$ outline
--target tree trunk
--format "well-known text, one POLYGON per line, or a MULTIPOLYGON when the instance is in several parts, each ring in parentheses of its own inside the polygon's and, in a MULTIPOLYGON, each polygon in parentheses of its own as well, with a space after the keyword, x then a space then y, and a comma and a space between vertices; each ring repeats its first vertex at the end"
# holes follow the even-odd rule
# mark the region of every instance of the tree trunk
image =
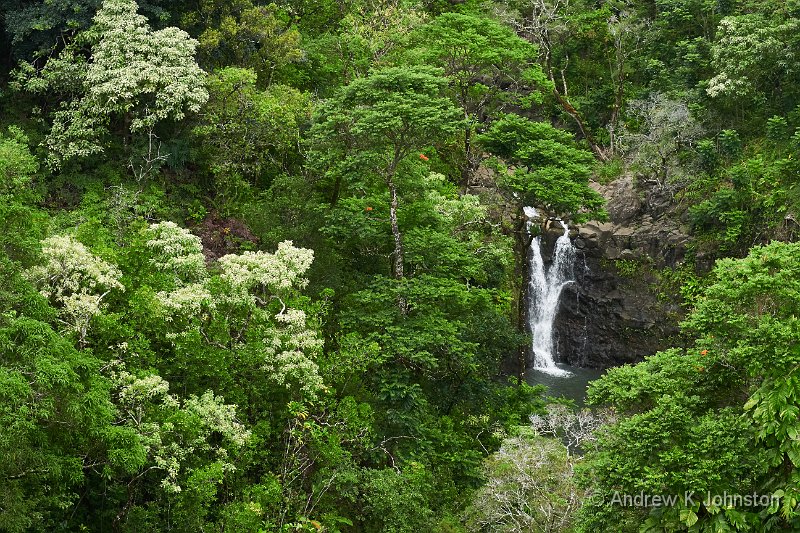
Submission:
POLYGON ((396 280, 404 278, 404 257, 402 240, 402 236, 399 229, 397 213, 398 207, 398 200, 397 189, 392 179, 389 179, 388 184, 391 196, 390 213, 390 217, 391 229, 394 240, 393 269, 393 274, 396 280))
MULTIPOLYGON (((391 197, 390 210, 390 219, 391 229, 394 240, 393 267, 393 275, 396 280, 402 280, 404 277, 404 253, 403 249, 402 236, 399 228, 397 212, 398 208, 398 199, 397 188, 391 177, 387 182, 390 192, 391 197)), ((408 302, 405 295, 399 293, 398 298, 398 307, 402 315, 406 315, 408 311, 408 302)))
POLYGON ((546 48, 545 68, 550 80, 553 85, 553 94, 559 104, 575 121, 582 135, 586 139, 595 155, 602 161, 608 161, 608 157, 597 143, 588 127, 580 114, 569 101, 568 96, 567 84, 565 74, 566 67, 561 70, 561 79, 564 91, 563 94, 558 90, 558 85, 555 79, 553 65, 551 64, 550 45, 547 41, 546 48))
POLYGON ((586 139, 595 155, 602 161, 606 162, 609 159, 607 155, 595 140, 580 114, 571 104, 566 97, 559 92, 554 83, 553 93, 555 97, 564 110, 574 119, 582 135, 586 139))
POLYGON ((468 123, 465 128, 464 137, 464 150, 465 160, 461 178, 462 182, 462 189, 465 194, 468 191, 473 171, 472 164, 472 158, 471 127, 468 123))
POLYGON ((342 180, 341 174, 337 174, 330 200, 330 207, 334 207, 337 205, 340 193, 342 180))

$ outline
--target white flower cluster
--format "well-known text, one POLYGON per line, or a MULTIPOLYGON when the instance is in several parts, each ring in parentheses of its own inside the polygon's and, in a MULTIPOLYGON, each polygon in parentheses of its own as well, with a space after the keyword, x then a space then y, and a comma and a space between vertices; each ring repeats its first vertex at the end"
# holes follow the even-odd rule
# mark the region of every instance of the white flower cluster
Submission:
POLYGON ((121 273, 116 267, 104 261, 90 252, 84 245, 68 235, 51 236, 42 242, 42 252, 46 262, 31 269, 27 275, 39 288, 41 294, 50 300, 59 310, 60 319, 72 330, 80 334, 84 338, 91 318, 101 312, 103 298, 113 289, 124 291, 124 287, 119 280, 121 273))
POLYGON ((178 407, 179 403, 175 397, 169 394, 169 383, 157 374, 152 374, 140 378, 124 370, 112 375, 118 388, 118 403, 120 408, 125 411, 128 418, 136 425, 141 424, 146 409, 149 405, 158 403, 171 408, 178 407))
MULTIPOLYGON (((172 291, 161 291, 157 293, 157 297, 162 305, 165 311, 172 314, 183 314, 189 316, 198 316, 205 310, 212 310, 215 306, 214 298, 204 283, 194 283, 188 285, 179 287, 172 291)), ((172 317, 168 315, 166 320, 171 321, 172 317)))
POLYGON ((219 259, 223 272, 221 277, 237 292, 242 293, 258 288, 264 289, 280 295, 293 288, 304 288, 308 281, 302 277, 308 269, 313 261, 313 251, 308 249, 294 247, 292 241, 285 241, 280 243, 276 252, 272 254, 260 251, 256 252, 246 252, 240 255, 227 255, 219 259))
POLYGON ((170 221, 166 221, 150 225, 146 232, 149 238, 146 243, 152 252, 151 262, 160 270, 174 274, 179 285, 188 280, 197 280, 204 279, 207 274, 202 248, 201 239, 187 230, 170 221))
POLYGON ((206 285, 207 271, 200 238, 170 221, 150 225, 146 232, 149 238, 146 243, 152 254, 150 261, 158 269, 173 275, 176 288, 170 291, 160 291, 156 296, 168 314, 166 320, 171 321, 174 314, 189 316, 197 316, 205 309, 213 308, 213 298, 206 285))
POLYGON ((238 450, 245 446, 252 434, 236 418, 235 406, 226 404, 209 390, 199 397, 192 395, 182 403, 177 396, 169 393, 169 383, 156 374, 139 377, 123 371, 113 375, 117 388, 118 408, 123 417, 120 423, 135 431, 151 465, 164 472, 165 476, 160 485, 166 490, 175 493, 180 492, 179 476, 187 469, 187 463, 204 454, 219 464, 223 473, 235 471, 235 466, 228 460, 229 449, 238 450), (211 444, 208 439, 214 431, 220 433, 224 439, 223 444, 211 444), (198 424, 193 427, 184 427, 184 424, 198 424), (182 410, 185 416, 174 416, 182 410))
POLYGON ((275 383, 288 388, 294 383, 298 383, 303 393, 309 398, 314 398, 319 391, 324 388, 324 383, 319 374, 319 368, 310 356, 317 353, 322 349, 323 343, 314 330, 308 327, 305 313, 301 310, 290 309, 285 312, 277 315, 276 319, 281 326, 270 331, 271 336, 263 339, 265 364, 263 368, 275 383))
POLYGON ((192 395, 184 403, 184 409, 198 417, 208 434, 212 431, 218 432, 237 449, 243 447, 252 435, 236 418, 236 405, 225 404, 223 398, 215 395, 209 390, 199 397, 192 395))

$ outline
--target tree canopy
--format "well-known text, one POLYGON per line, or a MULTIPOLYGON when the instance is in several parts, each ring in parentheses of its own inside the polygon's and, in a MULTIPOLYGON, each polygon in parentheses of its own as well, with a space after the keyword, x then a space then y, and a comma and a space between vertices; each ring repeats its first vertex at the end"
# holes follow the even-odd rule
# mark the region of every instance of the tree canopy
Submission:
POLYGON ((797 1, 441 0, 192 0, 0 0, 0 531, 67 531, 462 532, 469 531, 799 531, 797 330, 800 218, 800 111, 797 1), (526 369, 533 334, 526 325, 527 250, 553 217, 568 222, 581 276, 580 298, 562 302, 556 321, 578 312, 604 329, 641 312, 639 298, 623 298, 621 287, 635 286, 664 305, 664 321, 683 321, 682 331, 639 364, 613 368, 591 384, 586 407, 552 396, 526 369), (621 505, 613 498, 620 494, 697 494, 672 505, 621 505), (719 504, 705 496, 727 494, 766 496, 767 502, 719 504), (534 221, 522 213, 528 205, 542 215, 534 221))

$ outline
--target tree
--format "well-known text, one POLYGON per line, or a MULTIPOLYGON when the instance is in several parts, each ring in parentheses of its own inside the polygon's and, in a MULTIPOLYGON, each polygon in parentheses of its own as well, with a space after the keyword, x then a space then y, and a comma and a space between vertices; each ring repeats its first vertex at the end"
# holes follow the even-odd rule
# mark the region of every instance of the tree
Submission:
POLYGON ((529 431, 521 431, 520 435, 505 439, 500 449, 484 461, 484 472, 487 482, 474 495, 465 515, 468 530, 475 532, 507 532, 528 531, 540 533, 555 533, 571 531, 576 511, 585 495, 575 484, 573 478, 574 459, 570 457, 565 447, 556 439, 540 437, 529 431))
POLYGON ((59 310, 60 320, 66 327, 67 331, 77 333, 80 345, 84 347, 91 319, 99 314, 103 307, 103 299, 113 290, 124 291, 124 287, 119 281, 121 274, 117 268, 91 253, 84 245, 68 235, 50 237, 42 241, 42 253, 47 262, 30 270, 29 278, 40 287, 40 293, 45 297, 59 310))
POLYGON ((427 63, 443 68, 448 79, 455 99, 464 112, 462 187, 468 187, 470 178, 482 160, 482 155, 473 142, 474 133, 496 112, 512 105, 524 104, 526 99, 542 101, 538 89, 549 85, 542 70, 536 62, 537 51, 535 46, 517 36, 513 30, 492 19, 476 15, 450 12, 442 14, 420 30, 422 42, 421 59, 427 63))
MULTIPOLYGON (((102 459, 96 451, 103 446, 105 435, 114 413, 108 392, 110 383, 98 373, 102 362, 90 354, 78 350, 44 322, 25 316, 14 317, 10 312, 0 317, 0 418, 3 430, 0 440, 0 498, 3 502, 0 512, 0 529, 13 532, 29 531, 36 528, 51 529, 58 527, 64 510, 72 507, 78 498, 77 490, 84 479, 85 471, 95 466, 94 462, 102 459)), ((21 306, 24 311, 35 311, 36 303, 21 306)))
POLYGON ((502 168, 500 181, 503 186, 523 195, 521 199, 524 204, 542 206, 557 216, 568 216, 579 220, 605 216, 603 209, 604 199, 588 184, 591 174, 592 154, 575 146, 572 135, 543 122, 535 122, 513 114, 506 114, 492 124, 485 134, 479 137, 482 147, 516 168, 512 171, 502 168))
POLYGON ((290 307, 291 299, 308 281, 303 277, 313 261, 313 251, 295 247, 288 241, 279 244, 275 253, 253 252, 226 255, 219 259, 220 274, 213 280, 207 271, 199 238, 171 222, 162 222, 148 227, 146 246, 152 251, 151 264, 167 275, 166 289, 154 294, 162 319, 170 323, 169 337, 176 341, 193 342, 193 334, 201 337, 207 346, 235 354, 240 351, 256 360, 258 368, 272 384, 300 393, 300 398, 313 399, 324 387, 313 358, 321 348, 321 342, 314 330, 309 326, 306 313, 301 309, 290 307))
MULTIPOLYGON (((43 57, 91 26, 93 18, 102 4, 102 0, 0 0, 0 11, 4 29, 10 40, 9 55, 15 60, 31 60, 37 57, 43 57)), ((163 21, 169 19, 170 13, 163 6, 171 8, 180 3, 167 0, 139 0, 137 3, 142 11, 153 19, 163 21)))
POLYGON ((200 3, 199 13, 190 17, 205 22, 200 28, 199 40, 202 59, 214 66, 233 66, 249 68, 257 73, 260 87, 269 87, 282 68, 291 63, 304 60, 305 54, 301 46, 301 36, 299 31, 287 24, 285 15, 275 3, 264 5, 255 5, 251 0, 214 0, 200 3))
POLYGON ((10 127, 7 134, 0 133, 0 254, 4 253, 17 260, 28 256, 35 246, 37 239, 37 223, 43 216, 30 206, 39 197, 33 184, 33 179, 39 168, 39 163, 28 147, 28 138, 18 127, 10 127))
POLYGON ((220 70, 209 78, 207 83, 210 99, 204 110, 200 124, 192 130, 208 160, 208 165, 221 184, 238 175, 256 183, 263 178, 271 178, 280 173, 295 169, 298 162, 296 152, 300 143, 300 131, 310 120, 312 107, 309 95, 288 86, 273 84, 263 91, 256 88, 256 74, 253 70, 228 67, 220 70))
POLYGON ((220 484, 236 470, 234 457, 247 443, 252 435, 237 418, 235 406, 223 404, 224 400, 209 390, 200 396, 192 395, 184 400, 169 392, 169 383, 156 374, 133 375, 122 368, 112 372, 113 392, 116 409, 114 433, 132 436, 133 444, 124 461, 116 461, 118 480, 124 484, 129 498, 117 511, 114 521, 115 527, 129 518, 127 514, 135 512, 136 503, 144 507, 147 502, 137 502, 135 496, 141 486, 149 481, 159 488, 157 498, 172 499, 173 511, 187 529, 191 523, 201 525, 210 505, 216 498, 216 485, 220 484))
POLYGON ((361 77, 367 75, 370 69, 393 65, 394 56, 399 56, 405 52, 416 30, 425 24, 428 16, 421 7, 406 3, 401 0, 389 0, 375 3, 368 2, 353 6, 353 10, 343 18, 340 33, 338 37, 342 51, 343 60, 349 64, 344 75, 345 81, 349 81, 351 77, 361 77))
POLYGON ((35 0, 2 0, 0 4, 0 12, 3 16, 3 25, 10 38, 10 50, 16 59, 24 58, 29 59, 35 54, 44 52, 50 49, 60 36, 72 34, 76 31, 84 30, 91 25, 92 19, 100 4, 100 0, 59 0, 55 1, 35 0))
POLYGON ((631 167, 640 173, 642 183, 651 184, 655 192, 674 195, 676 191, 686 186, 689 180, 695 176, 686 176, 686 161, 680 155, 693 148, 703 133, 702 127, 694 118, 685 102, 670 99, 659 93, 655 93, 646 100, 635 100, 629 103, 628 115, 638 122, 638 128, 626 130, 620 133, 619 144, 631 167))
MULTIPOLYGON (((582 56, 586 55, 586 45, 595 44, 598 32, 605 38, 610 28, 607 21, 611 14, 607 7, 576 11, 568 0, 523 0, 513 6, 519 9, 512 18, 512 22, 518 34, 538 45, 539 58, 543 71, 550 81, 550 88, 557 103, 575 122, 582 136, 588 143, 594 153, 599 159, 605 161, 609 156, 596 139, 586 117, 575 104, 576 99, 570 96, 568 84, 567 71, 571 64, 570 59, 571 53, 582 56), (590 37, 585 45, 573 48, 578 41, 577 37, 584 37, 587 33, 590 37)), ((624 67, 617 61, 609 62, 612 68, 617 67, 617 82, 621 83, 620 77, 624 72, 624 67)), ((603 51, 607 53, 613 46, 604 46, 603 51)), ((622 48, 615 48, 618 54, 622 52, 622 48)), ((601 58, 602 63, 606 63, 605 58, 601 58)), ((622 86, 618 85, 621 92, 622 86)))
POLYGON ((46 64, 39 74, 29 65, 23 67, 21 86, 32 93, 46 92, 52 84, 62 84, 58 74, 78 83, 74 98, 64 101, 53 116, 53 125, 45 141, 49 151, 47 163, 56 168, 73 157, 83 157, 104 152, 103 137, 108 134, 113 120, 123 120, 125 140, 134 133, 152 132, 156 125, 167 120, 182 120, 188 112, 198 112, 209 96, 204 87, 204 74, 193 58, 197 42, 180 29, 171 27, 156 31, 150 29, 144 16, 137 14, 137 3, 132 0, 104 0, 91 29, 84 37, 91 43, 91 60, 87 63, 79 56, 75 46, 67 46, 55 60, 54 76, 46 64))
POLYGON ((336 205, 345 179, 355 174, 367 174, 381 180, 389 190, 390 198, 389 218, 394 244, 392 273, 398 280, 404 277, 404 258, 402 236, 398 221, 399 198, 398 189, 400 173, 412 154, 419 154, 426 147, 455 132, 460 125, 459 112, 442 93, 447 82, 440 70, 429 67, 393 67, 376 71, 366 78, 357 79, 324 104, 315 118, 315 124, 311 133, 317 168, 327 167, 334 180, 331 204, 336 205))
POLYGON ((797 38, 800 19, 793 17, 786 19, 784 14, 777 14, 773 17, 760 13, 750 13, 723 18, 719 24, 716 41, 713 46, 713 64, 716 74, 708 83, 707 92, 709 96, 717 98, 728 98, 742 105, 749 99, 754 99, 760 104, 766 104, 768 100, 773 100, 775 104, 782 104, 784 99, 793 102, 796 95, 793 87, 798 75, 795 59, 800 51, 800 42, 797 38))

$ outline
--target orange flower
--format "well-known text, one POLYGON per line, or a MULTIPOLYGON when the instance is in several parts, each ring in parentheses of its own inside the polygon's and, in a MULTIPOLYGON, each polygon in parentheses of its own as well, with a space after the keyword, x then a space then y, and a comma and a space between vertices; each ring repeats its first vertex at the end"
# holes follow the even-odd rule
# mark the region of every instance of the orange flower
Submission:
POLYGON ((368 206, 365 209, 365 211, 372 211, 373 209, 372 207, 368 206))
POLYGON ((701 351, 700 354, 704 356, 708 354, 708 350, 705 349, 701 351))
POLYGON ((420 159, 424 161, 428 161, 429 159, 426 155, 422 154, 419 154, 420 159))

